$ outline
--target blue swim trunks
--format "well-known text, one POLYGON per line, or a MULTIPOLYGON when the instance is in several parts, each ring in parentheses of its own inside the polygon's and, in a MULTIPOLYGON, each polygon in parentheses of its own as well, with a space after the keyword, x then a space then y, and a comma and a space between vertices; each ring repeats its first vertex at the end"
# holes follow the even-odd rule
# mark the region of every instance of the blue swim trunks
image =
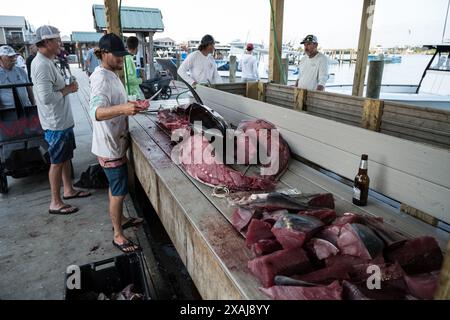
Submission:
POLYGON ((48 150, 51 164, 60 164, 70 160, 73 158, 73 152, 76 148, 75 139, 74 134, 73 127, 67 129, 54 131, 52 130, 45 130, 45 139, 49 145, 49 149, 48 150))
POLYGON ((103 168, 108 180, 112 196, 117 197, 126 196, 128 192, 128 168, 126 163, 118 167, 112 168, 103 168))

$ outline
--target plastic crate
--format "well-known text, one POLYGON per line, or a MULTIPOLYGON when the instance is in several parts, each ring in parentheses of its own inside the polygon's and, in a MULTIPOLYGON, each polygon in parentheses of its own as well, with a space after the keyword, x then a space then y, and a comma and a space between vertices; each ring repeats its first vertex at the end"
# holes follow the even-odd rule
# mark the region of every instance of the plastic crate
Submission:
POLYGON ((64 289, 64 300, 92 300, 95 298, 88 294, 93 292, 97 294, 102 293, 109 296, 113 293, 120 293, 127 285, 134 284, 134 292, 142 294, 145 300, 150 300, 149 287, 146 279, 142 253, 136 253, 126 254, 102 261, 80 266, 81 278, 81 289, 67 289, 67 283, 68 275, 65 276, 64 289))

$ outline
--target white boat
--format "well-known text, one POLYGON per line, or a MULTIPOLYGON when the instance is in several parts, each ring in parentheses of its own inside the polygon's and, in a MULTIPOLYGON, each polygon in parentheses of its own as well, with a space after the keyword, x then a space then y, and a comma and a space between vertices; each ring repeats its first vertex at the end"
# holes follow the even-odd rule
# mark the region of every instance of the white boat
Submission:
MULTIPOLYGON (((436 51, 423 73, 422 79, 418 85, 381 85, 380 99, 388 101, 410 104, 423 107, 429 107, 450 110, 450 45, 429 45, 424 47, 430 49, 435 49, 436 51)), ((351 95, 352 91, 352 84, 346 84, 344 85, 327 85, 326 89, 327 91, 351 95)))

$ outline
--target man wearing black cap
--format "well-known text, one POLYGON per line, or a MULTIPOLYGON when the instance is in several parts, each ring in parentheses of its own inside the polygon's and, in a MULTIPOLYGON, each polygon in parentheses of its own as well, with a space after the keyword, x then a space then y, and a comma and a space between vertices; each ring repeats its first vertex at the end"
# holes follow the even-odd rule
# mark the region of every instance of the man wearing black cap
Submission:
POLYGON ((301 43, 304 44, 305 55, 300 62, 299 69, 299 75, 296 82, 296 86, 303 89, 311 90, 324 91, 326 83, 328 79, 328 58, 317 50, 318 46, 318 41, 316 36, 312 35, 307 35, 301 43))
POLYGON ((217 70, 217 66, 212 55, 215 49, 215 39, 210 35, 205 35, 202 39, 198 50, 190 54, 184 61, 179 68, 178 73, 184 80, 194 87, 195 87, 197 83, 222 83, 222 80, 217 70))
POLYGON ((127 253, 137 251, 139 247, 126 238, 123 233, 124 225, 131 226, 141 223, 143 219, 126 219, 123 214, 123 202, 128 192, 128 176, 126 152, 129 146, 128 135, 128 116, 133 116, 143 109, 135 102, 128 101, 125 89, 116 72, 123 69, 124 56, 128 54, 120 37, 111 33, 103 36, 99 42, 99 48, 94 51, 101 63, 91 76, 90 112, 93 124, 93 136, 92 151, 97 157, 100 164, 103 168, 109 182, 109 196, 110 202, 109 211, 114 229, 114 235, 113 244, 123 252, 127 253))

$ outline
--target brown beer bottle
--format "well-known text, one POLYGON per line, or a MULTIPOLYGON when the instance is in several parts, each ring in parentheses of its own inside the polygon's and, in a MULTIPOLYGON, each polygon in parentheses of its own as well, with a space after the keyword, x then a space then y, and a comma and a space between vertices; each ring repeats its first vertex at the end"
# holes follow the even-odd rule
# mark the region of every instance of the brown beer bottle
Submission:
POLYGON ((362 155, 358 173, 354 180, 353 195, 353 204, 360 206, 366 206, 367 204, 369 190, 369 186, 370 180, 368 176, 368 155, 362 155))

